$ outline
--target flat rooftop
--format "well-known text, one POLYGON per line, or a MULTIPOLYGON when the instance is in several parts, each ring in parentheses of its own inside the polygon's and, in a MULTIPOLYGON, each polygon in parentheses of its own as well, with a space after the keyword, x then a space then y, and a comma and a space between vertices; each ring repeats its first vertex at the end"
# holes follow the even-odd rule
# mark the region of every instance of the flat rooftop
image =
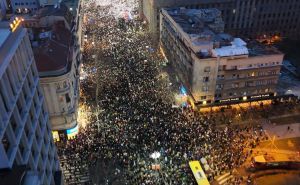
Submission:
POLYGON ((40 8, 33 17, 35 18, 39 18, 51 16, 61 16, 65 17, 66 21, 70 24, 71 24, 73 16, 70 12, 68 7, 63 3, 59 3, 58 5, 51 5, 40 8))
POLYGON ((247 45, 249 52, 249 57, 254 56, 271 55, 277 54, 281 54, 283 53, 273 46, 264 44, 263 44, 255 40, 249 40, 248 42, 247 40, 247 45))
MULTIPOLYGON (((255 56, 279 54, 282 53, 272 46, 267 46, 256 41, 238 38, 234 38, 234 37, 224 32, 224 23, 222 19, 221 11, 215 8, 203 9, 170 8, 166 8, 162 11, 167 13, 176 24, 172 26, 180 27, 183 31, 186 36, 183 38, 188 38, 188 45, 186 42, 182 42, 193 51, 198 58, 209 58, 222 57, 237 56, 246 55, 250 57, 255 56)), ((174 29, 178 30, 177 28, 174 29)))
POLYGON ((224 23, 222 20, 221 13, 218 9, 214 8, 206 9, 196 9, 176 8, 167 8, 165 9, 175 22, 188 34, 193 34, 202 35, 204 36, 213 34, 215 34, 210 31, 217 32, 223 32, 224 28, 224 23))

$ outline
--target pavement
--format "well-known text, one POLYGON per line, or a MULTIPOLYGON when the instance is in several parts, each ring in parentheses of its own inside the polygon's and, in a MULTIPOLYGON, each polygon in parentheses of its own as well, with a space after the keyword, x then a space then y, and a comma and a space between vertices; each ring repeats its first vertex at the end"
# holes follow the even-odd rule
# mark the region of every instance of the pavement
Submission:
POLYGON ((277 87, 277 92, 284 94, 294 94, 298 96, 300 96, 300 79, 296 77, 288 71, 282 70, 281 71, 281 75, 280 75, 277 87))
POLYGON ((265 123, 261 126, 263 126, 263 128, 269 136, 271 138, 275 137, 276 140, 283 139, 300 137, 300 123, 295 123, 282 125, 278 125, 274 123, 265 123))
MULTIPOLYGON (((256 148, 252 150, 252 154, 240 168, 236 169, 231 173, 227 172, 215 178, 215 180, 211 185, 223 185, 230 184, 230 180, 234 178, 234 176, 243 177, 245 180, 250 173, 246 170, 248 165, 249 166, 251 161, 251 157, 259 155, 263 155, 268 154, 269 156, 284 157, 296 157, 300 162, 300 157, 298 152, 300 151, 300 123, 294 123, 290 124, 278 125, 273 123, 263 122, 263 128, 266 132, 269 138, 269 140, 261 142, 256 148)), ((286 175, 287 181, 292 185, 300 185, 300 181, 294 180, 298 178, 292 178, 293 176, 286 175), (295 183, 298 182, 299 184, 295 183)), ((268 185, 263 183, 266 182, 270 179, 269 175, 264 178, 263 176, 255 181, 259 185, 268 185)), ((285 185, 279 182, 284 182, 283 180, 279 180, 277 184, 276 181, 270 181, 277 185, 285 185)), ((277 176, 273 178, 276 178, 280 179, 280 175, 277 175, 277 176)), ((251 149, 249 148, 245 148, 246 151, 251 149)), ((282 179, 285 179, 285 175, 283 175, 282 179)))
POLYGON ((263 176, 258 178, 254 180, 255 184, 260 185, 300 185, 300 173, 289 173, 287 174, 278 174, 263 176))

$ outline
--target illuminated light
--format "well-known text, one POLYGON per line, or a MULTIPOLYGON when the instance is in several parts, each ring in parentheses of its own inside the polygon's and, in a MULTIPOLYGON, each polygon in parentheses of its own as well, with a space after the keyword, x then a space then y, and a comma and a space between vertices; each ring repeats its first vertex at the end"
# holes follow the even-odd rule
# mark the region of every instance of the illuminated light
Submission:
POLYGON ((60 141, 59 135, 58 131, 52 131, 52 133, 54 141, 60 141))
POLYGON ((207 101, 203 101, 203 105, 206 105, 207 103, 207 101))
POLYGON ((180 90, 181 94, 185 96, 187 95, 187 91, 183 85, 181 85, 180 90))
POLYGON ((73 128, 66 130, 67 134, 70 134, 78 132, 78 125, 73 128))
POLYGON ((76 127, 66 130, 67 136, 68 139, 72 139, 77 135, 79 131, 78 130, 78 124, 76 127))
POLYGON ((11 31, 14 32, 20 24, 23 19, 22 20, 16 17, 14 21, 10 24, 11 31))
POLYGON ((160 152, 155 152, 151 154, 150 157, 150 158, 155 159, 157 159, 161 156, 160 152))
POLYGON ((243 99, 244 101, 247 100, 247 96, 244 96, 243 99))

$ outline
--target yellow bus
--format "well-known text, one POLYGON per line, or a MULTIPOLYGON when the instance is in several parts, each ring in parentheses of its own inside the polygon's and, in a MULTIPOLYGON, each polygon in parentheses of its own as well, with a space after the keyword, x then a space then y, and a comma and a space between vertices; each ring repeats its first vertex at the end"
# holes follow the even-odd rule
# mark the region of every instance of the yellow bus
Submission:
POLYGON ((200 161, 191 161, 190 160, 189 165, 192 171, 198 185, 210 185, 210 184, 199 162, 200 161))

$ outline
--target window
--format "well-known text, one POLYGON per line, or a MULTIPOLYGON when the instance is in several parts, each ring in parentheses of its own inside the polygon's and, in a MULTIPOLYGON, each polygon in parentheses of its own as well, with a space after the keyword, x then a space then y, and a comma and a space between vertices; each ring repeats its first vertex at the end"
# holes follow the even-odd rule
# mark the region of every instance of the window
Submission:
POLYGON ((19 146, 19 150, 21 154, 22 156, 23 154, 25 149, 23 145, 21 143, 19 146))
POLYGON ((272 76, 273 75, 276 75, 278 73, 276 72, 278 71, 275 70, 271 71, 272 76))
POLYGON ((256 81, 256 85, 263 85, 264 81, 260 80, 262 81, 256 81))
POLYGON ((69 96, 69 94, 68 92, 65 96, 67 104, 68 103, 71 101, 71 100, 69 96))
POLYGON ((222 84, 217 84, 216 87, 216 89, 220 90, 223 89, 224 85, 222 84))
POLYGON ((232 86, 232 88, 238 88, 239 87, 239 83, 233 83, 232 86))
POLYGON ((217 79, 224 79, 226 77, 223 75, 217 75, 217 79))
POLYGON ((237 66, 231 66, 232 71, 233 70, 237 70, 237 66))
POLYGON ((255 72, 250 72, 249 74, 248 72, 248 77, 254 77, 255 76, 255 72))
POLYGON ((6 152, 7 153, 9 149, 10 145, 9 141, 7 137, 6 133, 5 133, 2 139, 2 143, 4 148, 6 152))
POLYGON ((209 77, 203 77, 203 82, 209 82, 209 77))
POLYGON ((253 81, 249 81, 245 83, 245 85, 246 87, 250 87, 254 86, 254 85, 253 81))
POLYGON ((259 71, 261 72, 258 72, 258 76, 264 76, 264 72, 263 71, 259 71))
POLYGON ((209 66, 204 68, 204 72, 210 72, 211 68, 209 66))
POLYGON ((209 87, 207 86, 203 86, 202 89, 203 92, 208 92, 209 91, 209 87))
POLYGON ((220 92, 219 94, 215 94, 215 98, 221 98, 222 96, 222 94, 220 92))
POLYGON ((14 132, 16 132, 16 131, 18 127, 18 126, 13 116, 12 116, 10 120, 10 124, 14 132))
POLYGON ((224 71, 226 69, 226 65, 221 65, 218 67, 218 71, 224 71))
POLYGON ((201 100, 205 100, 206 98, 206 96, 201 96, 201 98, 200 96, 201 100))

